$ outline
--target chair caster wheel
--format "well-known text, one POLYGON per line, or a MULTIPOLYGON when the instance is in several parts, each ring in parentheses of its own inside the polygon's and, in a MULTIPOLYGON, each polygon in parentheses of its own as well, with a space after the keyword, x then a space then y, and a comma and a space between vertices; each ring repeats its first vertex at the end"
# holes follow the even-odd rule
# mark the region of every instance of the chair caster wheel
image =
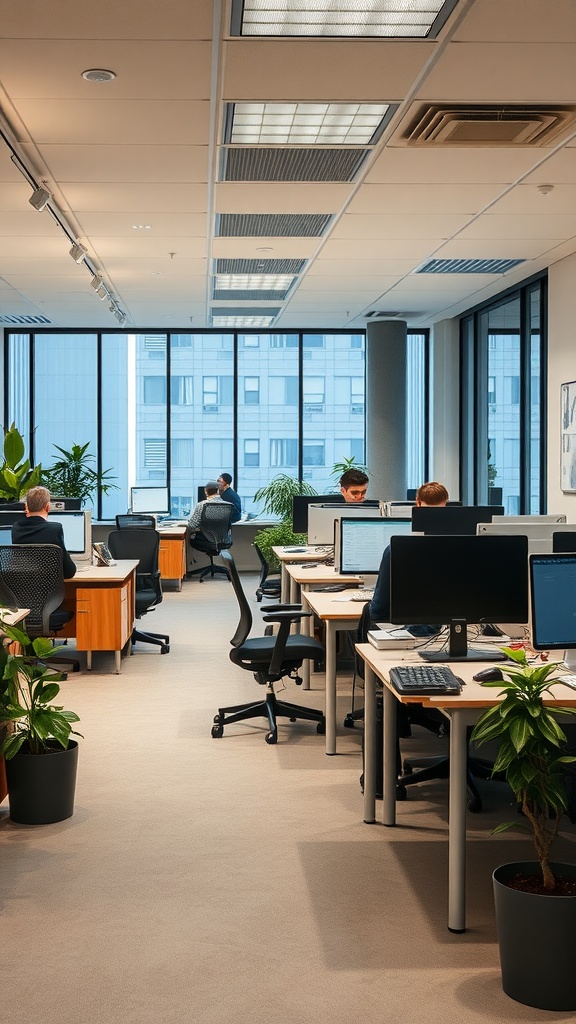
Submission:
POLYGON ((480 813, 482 810, 482 803, 480 799, 476 797, 472 797, 467 801, 467 806, 468 810, 472 813, 480 813))
POLYGON ((302 677, 301 677, 297 675, 294 680, 296 685, 298 686, 302 685, 303 681, 302 677))
POLYGON ((343 722, 343 726, 346 728, 354 728, 355 726, 355 722, 351 714, 347 714, 343 722))
POLYGON ((277 733, 275 732, 268 732, 265 737, 265 739, 266 743, 271 744, 276 744, 277 742, 277 733))
POLYGON ((223 725, 223 722, 221 717, 220 714, 216 714, 213 719, 214 724, 219 725, 223 725))
POLYGON ((296 718, 294 717, 289 718, 289 720, 291 723, 295 723, 296 722, 296 718))
POLYGON ((407 794, 406 787, 402 786, 397 786, 396 791, 396 801, 403 801, 407 800, 407 794))
POLYGON ((169 653, 170 649, 170 645, 161 645, 160 652, 161 654, 165 654, 169 653))
POLYGON ((321 720, 323 721, 318 722, 316 732, 317 730, 317 734, 321 735, 325 735, 326 731, 326 725, 325 720, 321 720))
POLYGON ((211 734, 212 738, 221 738, 223 735, 223 725, 214 725, 211 730, 211 734))
POLYGON ((413 773, 413 767, 412 765, 408 763, 404 763, 402 768, 404 776, 405 775, 412 775, 413 773))

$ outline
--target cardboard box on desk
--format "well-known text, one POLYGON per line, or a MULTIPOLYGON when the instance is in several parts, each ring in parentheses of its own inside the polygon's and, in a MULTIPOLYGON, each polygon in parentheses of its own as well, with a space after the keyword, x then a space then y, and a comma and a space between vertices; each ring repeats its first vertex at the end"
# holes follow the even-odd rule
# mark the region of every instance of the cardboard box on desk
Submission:
POLYGON ((370 644, 376 648, 381 650, 390 649, 394 650, 413 649, 421 638, 416 638, 407 630, 400 628, 393 630, 372 630, 367 632, 367 638, 370 644))

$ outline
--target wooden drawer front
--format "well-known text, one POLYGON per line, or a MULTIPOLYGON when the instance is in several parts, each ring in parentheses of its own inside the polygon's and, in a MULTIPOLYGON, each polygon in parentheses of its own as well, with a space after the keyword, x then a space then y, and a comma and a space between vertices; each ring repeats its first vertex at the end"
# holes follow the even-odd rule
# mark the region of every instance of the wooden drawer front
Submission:
POLYGON ((131 623, 129 617, 128 584, 121 587, 111 589, 105 588, 82 588, 77 594, 76 619, 76 637, 78 650, 120 650, 126 642, 131 632, 131 623))
POLYGON ((174 579, 178 580, 182 579, 186 572, 185 553, 185 539, 175 539, 165 538, 160 540, 159 551, 159 567, 162 579, 170 580, 174 579))

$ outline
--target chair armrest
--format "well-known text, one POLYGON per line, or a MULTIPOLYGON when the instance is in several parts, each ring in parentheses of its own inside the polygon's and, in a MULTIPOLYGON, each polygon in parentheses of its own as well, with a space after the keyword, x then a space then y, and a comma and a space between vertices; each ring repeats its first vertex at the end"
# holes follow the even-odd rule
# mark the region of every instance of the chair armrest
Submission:
POLYGON ((267 614, 263 616, 263 620, 267 622, 281 622, 285 621, 294 622, 298 621, 304 617, 312 617, 312 612, 307 612, 292 610, 284 610, 271 615, 267 614))
POLYGON ((266 604, 266 613, 284 611, 296 611, 302 609, 303 605, 300 603, 295 604, 285 603, 278 604, 266 604))

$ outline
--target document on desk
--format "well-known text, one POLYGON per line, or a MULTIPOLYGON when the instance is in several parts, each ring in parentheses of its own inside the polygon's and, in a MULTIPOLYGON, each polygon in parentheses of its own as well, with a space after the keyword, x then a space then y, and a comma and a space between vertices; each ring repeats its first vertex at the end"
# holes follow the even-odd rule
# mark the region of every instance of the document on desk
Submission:
POLYGON ((374 647, 381 650, 389 649, 412 649, 416 647, 417 643, 421 643, 421 638, 415 638, 408 630, 401 628, 391 630, 372 630, 367 632, 367 639, 374 647))

